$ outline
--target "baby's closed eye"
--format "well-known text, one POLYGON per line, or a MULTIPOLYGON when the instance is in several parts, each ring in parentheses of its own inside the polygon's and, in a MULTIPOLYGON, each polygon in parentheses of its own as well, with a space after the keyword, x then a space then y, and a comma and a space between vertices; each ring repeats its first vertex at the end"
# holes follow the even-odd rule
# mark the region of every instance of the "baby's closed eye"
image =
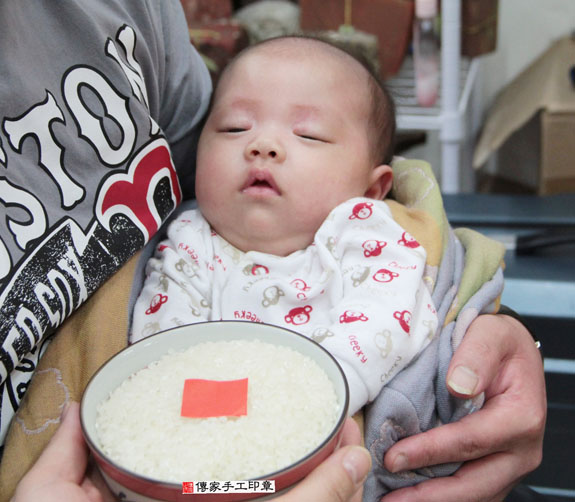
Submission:
POLYGON ((331 143, 326 137, 318 133, 306 132, 296 132, 295 135, 302 139, 312 141, 314 142, 331 143))
POLYGON ((233 126, 229 127, 223 127, 219 128, 218 132, 229 133, 239 133, 247 131, 249 129, 246 127, 238 127, 233 126))

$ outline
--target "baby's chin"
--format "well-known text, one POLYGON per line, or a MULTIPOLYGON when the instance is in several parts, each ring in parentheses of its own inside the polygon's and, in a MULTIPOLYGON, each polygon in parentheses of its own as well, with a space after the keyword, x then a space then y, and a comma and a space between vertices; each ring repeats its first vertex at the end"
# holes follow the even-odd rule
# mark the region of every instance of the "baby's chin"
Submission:
POLYGON ((313 236, 306 236, 300 235, 289 237, 282 236, 275 238, 269 235, 264 234, 256 236, 240 236, 236 239, 226 239, 235 247, 245 252, 252 251, 284 257, 306 248, 313 242, 313 236))

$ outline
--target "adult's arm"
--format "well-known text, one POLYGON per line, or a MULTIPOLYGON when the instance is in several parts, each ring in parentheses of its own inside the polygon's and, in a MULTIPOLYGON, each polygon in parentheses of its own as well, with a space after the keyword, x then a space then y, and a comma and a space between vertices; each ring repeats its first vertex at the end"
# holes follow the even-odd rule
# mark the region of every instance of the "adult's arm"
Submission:
POLYGON ((432 479, 416 486, 396 491, 383 498, 385 502, 405 502, 425 500, 429 502, 474 501, 488 502, 501 501, 523 477, 539 465, 542 458, 542 446, 546 417, 546 395, 542 359, 530 333, 519 321, 507 315, 482 315, 473 322, 453 358, 448 371, 447 384, 451 394, 462 397, 474 396, 484 392, 486 401, 483 408, 461 420, 400 441, 389 450, 384 459, 386 467, 394 472, 454 461, 465 461, 464 465, 452 477, 432 479))
POLYGON ((159 65, 157 86, 161 86, 155 110, 158 122, 169 143, 173 162, 176 168, 184 199, 194 198, 196 150, 203 118, 207 111, 212 89, 211 77, 201 56, 189 41, 189 32, 182 6, 179 0, 148 1, 148 7, 161 23, 161 33, 164 41, 160 53, 163 59, 159 65))

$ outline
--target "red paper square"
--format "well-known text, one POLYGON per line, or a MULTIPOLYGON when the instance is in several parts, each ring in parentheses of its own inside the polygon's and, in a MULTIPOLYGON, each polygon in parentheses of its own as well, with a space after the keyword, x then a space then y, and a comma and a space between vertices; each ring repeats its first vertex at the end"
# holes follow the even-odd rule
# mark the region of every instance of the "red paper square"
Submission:
POLYGON ((181 416, 192 418, 203 418, 223 416, 241 416, 247 414, 247 402, 248 378, 238 380, 224 381, 197 379, 185 379, 181 410, 181 416))

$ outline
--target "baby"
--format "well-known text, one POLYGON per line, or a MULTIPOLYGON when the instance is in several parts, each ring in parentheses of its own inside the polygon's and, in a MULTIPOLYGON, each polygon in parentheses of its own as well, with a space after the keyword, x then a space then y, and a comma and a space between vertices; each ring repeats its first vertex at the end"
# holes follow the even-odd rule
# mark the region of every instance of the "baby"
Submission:
POLYGON ((132 341, 175 325, 221 319, 244 319, 292 328, 322 344, 341 363, 350 387, 350 413, 354 413, 377 396, 383 385, 412 360, 430 342, 438 323, 429 291, 423 280, 426 256, 422 247, 392 219, 388 205, 382 201, 390 189, 392 180, 390 162, 395 119, 392 101, 371 73, 352 56, 338 48, 314 39, 291 37, 267 41, 242 52, 225 70, 213 97, 213 103, 198 145, 196 188, 199 210, 185 212, 168 228, 168 240, 162 243, 147 267, 147 279, 135 307, 132 341))

